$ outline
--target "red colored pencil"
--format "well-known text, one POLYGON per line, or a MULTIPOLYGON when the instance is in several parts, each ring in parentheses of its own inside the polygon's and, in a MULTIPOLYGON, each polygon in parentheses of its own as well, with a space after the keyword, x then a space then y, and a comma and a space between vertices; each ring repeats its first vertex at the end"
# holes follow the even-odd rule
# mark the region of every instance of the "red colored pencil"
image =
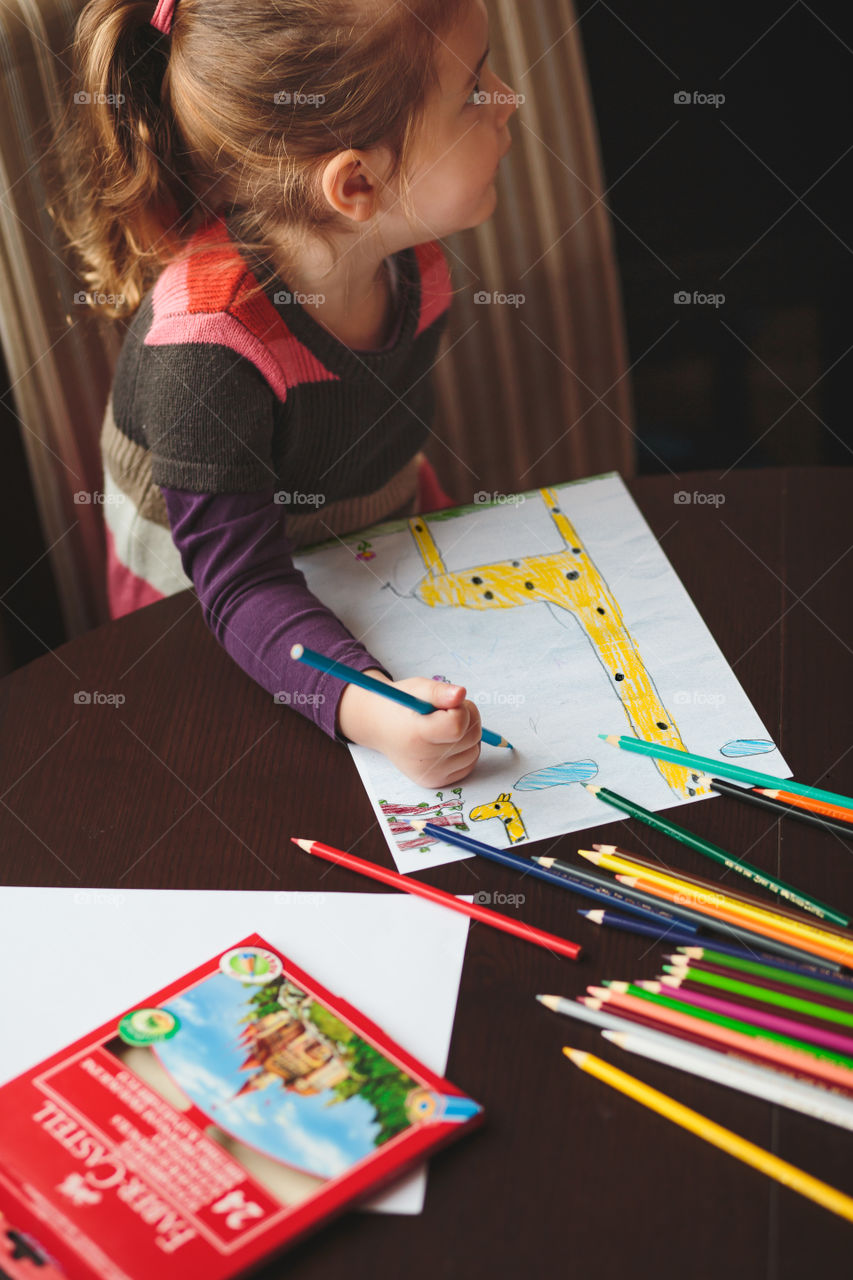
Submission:
MULTIPOLYGON (((735 1048, 720 1043, 712 1034, 702 1034, 697 1030, 686 1030, 682 1027, 677 1028, 671 1025, 663 1027, 657 1017, 644 1015, 634 1010, 619 1008, 618 1017, 634 1022, 649 1029, 682 1039, 736 1058, 743 1058, 765 1067, 769 1066, 802 1081, 821 1087, 830 1088, 853 1098, 853 1083, 846 1089, 836 1084, 829 1086, 821 1079, 815 1076, 808 1068, 808 1055, 803 1054, 803 1063, 799 1069, 769 1061, 764 1049, 768 1042, 758 1037, 747 1037, 748 1043, 735 1048)), ((593 1009, 607 1011, 607 1006, 603 1000, 588 996, 579 996, 577 1001, 593 1009)), ((713 1024, 705 1024, 709 1029, 713 1024)))
POLYGON ((709 1037, 734 1049, 741 1048, 750 1049, 783 1068, 788 1067, 839 1086, 850 1092, 853 1088, 853 1072, 823 1059, 758 1036, 748 1036, 679 1012, 609 988, 589 987, 588 991, 593 998, 601 1000, 620 1016, 623 1010, 654 1016, 660 1022, 672 1027, 688 1030, 700 1030, 709 1037))
POLYGON ((307 852, 376 880, 451 909, 503 931, 572 959, 577 959, 581 951, 580 945, 531 926, 520 921, 516 921, 476 903, 468 903, 446 892, 361 859, 351 854, 334 848, 317 841, 291 837, 291 841, 307 852))

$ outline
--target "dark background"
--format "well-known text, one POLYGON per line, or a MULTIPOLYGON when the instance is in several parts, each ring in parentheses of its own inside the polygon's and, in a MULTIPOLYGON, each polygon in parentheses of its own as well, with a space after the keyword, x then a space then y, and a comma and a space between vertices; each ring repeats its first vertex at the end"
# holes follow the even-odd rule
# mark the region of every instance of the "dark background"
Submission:
POLYGON ((596 1, 577 5, 597 119, 623 289, 631 361, 640 360, 632 376, 640 440, 638 466, 641 474, 675 468, 853 463, 853 440, 847 396, 851 368, 853 241, 849 194, 853 183, 853 15, 848 4, 726 3, 697 7, 662 0, 641 5, 596 1), (673 305, 675 291, 725 295, 722 305, 673 305), (678 91, 726 95, 723 105, 673 103, 678 91))
MULTIPOLYGON (((700 8, 664 0, 641 5, 597 0, 576 4, 596 112, 623 290, 638 430, 638 469, 642 474, 674 469, 853 463, 853 436, 847 399, 853 347, 853 227, 848 194, 853 184, 853 13, 838 3, 726 3, 700 8), (721 305, 673 303, 678 292, 725 295, 721 305), (724 104, 673 102, 678 91, 726 95, 724 104)), ((22 664, 64 639, 50 569, 42 541, 17 426, 5 409, 9 383, 0 357, 0 425, 4 450, 0 476, 0 583, 7 666, 22 664)))

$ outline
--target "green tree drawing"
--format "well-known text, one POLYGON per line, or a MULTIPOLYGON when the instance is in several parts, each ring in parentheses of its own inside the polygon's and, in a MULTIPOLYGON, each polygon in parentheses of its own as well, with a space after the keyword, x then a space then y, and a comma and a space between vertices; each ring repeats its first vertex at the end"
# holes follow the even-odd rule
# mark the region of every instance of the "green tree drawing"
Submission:
MULTIPOLYGON (((328 1105, 335 1105, 358 1095, 372 1106, 379 1129, 373 1140, 376 1147, 384 1144, 411 1124, 405 1105, 408 1094, 418 1086, 416 1081, 398 1068, 330 1011, 313 1000, 306 1011, 300 1010, 299 1016, 310 1021, 321 1035, 328 1039, 346 1065, 349 1073, 347 1078, 332 1087, 333 1098, 328 1105)), ((248 999, 250 1010, 242 1022, 251 1022, 270 1013, 278 1013, 282 1011, 281 993, 294 1014, 306 993, 282 977, 256 989, 248 999)))
POLYGON ((333 1087, 336 1103, 354 1096, 363 1097, 373 1108, 380 1128, 374 1138, 374 1145, 379 1146, 388 1141, 411 1124, 405 1105, 406 1098, 418 1083, 399 1069, 369 1044, 354 1034, 342 1054, 350 1070, 350 1078, 333 1087))

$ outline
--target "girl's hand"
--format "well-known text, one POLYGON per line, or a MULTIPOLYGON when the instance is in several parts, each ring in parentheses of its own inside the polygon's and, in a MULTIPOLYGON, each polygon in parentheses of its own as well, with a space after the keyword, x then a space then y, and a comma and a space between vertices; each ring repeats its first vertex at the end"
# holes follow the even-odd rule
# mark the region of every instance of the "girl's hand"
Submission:
POLYGON ((354 685, 348 685, 339 701, 338 722, 341 733, 353 742, 381 751, 397 768, 418 785, 432 789, 458 782, 470 773, 479 757, 481 748, 481 718, 476 704, 465 700, 466 690, 462 687, 419 677, 391 682, 378 670, 370 670, 368 674, 432 704, 439 710, 429 715, 422 715, 354 685))

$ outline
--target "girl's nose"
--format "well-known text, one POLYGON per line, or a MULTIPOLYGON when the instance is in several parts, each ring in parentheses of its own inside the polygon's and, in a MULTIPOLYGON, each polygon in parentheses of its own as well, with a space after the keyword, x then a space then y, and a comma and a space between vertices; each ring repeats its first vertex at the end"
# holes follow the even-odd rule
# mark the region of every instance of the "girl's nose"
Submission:
POLYGON ((511 87, 502 81, 500 81, 494 97, 498 110, 500 124, 502 127, 518 109, 518 103, 517 96, 511 87))

